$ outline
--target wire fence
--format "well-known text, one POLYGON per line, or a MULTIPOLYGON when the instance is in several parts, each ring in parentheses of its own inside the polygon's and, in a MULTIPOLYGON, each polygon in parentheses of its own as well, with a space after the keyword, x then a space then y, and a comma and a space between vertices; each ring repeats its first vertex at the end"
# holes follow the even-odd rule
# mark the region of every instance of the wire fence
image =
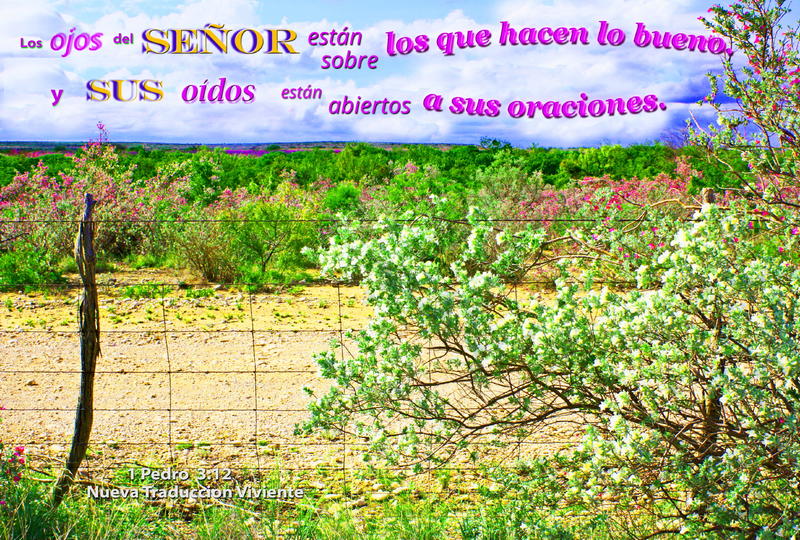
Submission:
MULTIPOLYGON (((336 497, 353 493, 353 484, 361 482, 372 465, 364 460, 367 443, 347 435, 296 435, 293 427, 307 418, 310 398, 303 388, 321 392, 331 384, 320 377, 312 355, 327 350, 332 340, 340 342, 342 359, 355 353, 347 332, 364 328, 370 316, 361 288, 347 282, 297 283, 272 292, 259 292, 250 283, 167 280, 162 272, 148 270, 133 278, 98 282, 101 356, 95 372, 94 426, 89 451, 78 476, 85 481, 126 485, 137 478, 134 470, 176 471, 194 480, 220 480, 220 474, 255 482, 276 481, 282 486, 304 487, 325 496, 336 497), (125 290, 146 284, 151 294, 132 296, 125 290)), ((4 439, 26 446, 33 455, 57 465, 67 452, 82 369, 78 357, 77 299, 80 283, 69 281, 65 283, 11 283, 0 307, 0 386, 3 390, 4 439)), ((442 494, 442 485, 465 492, 477 492, 485 463, 556 452, 577 443, 577 426, 556 426, 547 433, 523 439, 488 439, 471 442, 471 450, 477 449, 481 459, 469 458, 466 450, 444 465, 427 460, 420 467, 382 466, 382 471, 418 481, 416 492, 442 494)), ((553 286, 552 279, 521 279, 508 285, 508 294, 518 298, 553 286)), ((507 219, 497 223, 597 222, 589 219, 507 219)), ((209 222, 221 220, 158 220, 162 223, 209 222)), ((610 280, 596 283, 624 287, 632 282, 610 280)), ((96 221, 113 225, 117 220, 96 221)), ((13 220, 1 223, 33 223, 13 220)))
MULTIPOLYGON (((165 466, 173 466, 181 460, 181 450, 192 451, 214 447, 252 448, 252 455, 245 467, 229 461, 227 468, 254 469, 259 474, 265 466, 264 448, 274 444, 291 447, 340 448, 342 461, 347 464, 347 450, 366 446, 355 441, 333 442, 292 435, 291 428, 307 416, 307 400, 302 390, 305 386, 323 387, 311 355, 327 348, 331 338, 345 343, 341 354, 353 355, 344 333, 362 328, 368 317, 357 288, 341 284, 316 286, 299 292, 270 294, 219 290, 212 296, 194 300, 178 293, 205 287, 205 283, 184 288, 161 286, 159 297, 132 300, 118 293, 128 283, 100 288, 102 355, 96 370, 95 428, 91 445, 115 450, 126 447, 167 450, 165 466), (322 325, 309 321, 311 317, 327 321, 322 325), (281 305, 287 313, 274 314, 281 305)), ((50 441, 49 450, 67 444, 81 370, 77 355, 78 331, 73 329, 75 304, 72 295, 79 287, 67 285, 47 294, 40 292, 6 294, 6 307, 1 318, 0 375, 7 390, 4 402, 7 428, 17 437, 16 443, 44 451, 43 439, 50 441), (23 440, 23 426, 30 430, 23 440)), ((567 440, 518 442, 532 447, 568 444, 567 440)), ((84 472, 113 469, 114 460, 100 467, 83 467, 84 472)), ((293 464, 289 469, 306 471, 314 468, 293 464)), ((208 455, 210 462, 222 458, 208 455)))

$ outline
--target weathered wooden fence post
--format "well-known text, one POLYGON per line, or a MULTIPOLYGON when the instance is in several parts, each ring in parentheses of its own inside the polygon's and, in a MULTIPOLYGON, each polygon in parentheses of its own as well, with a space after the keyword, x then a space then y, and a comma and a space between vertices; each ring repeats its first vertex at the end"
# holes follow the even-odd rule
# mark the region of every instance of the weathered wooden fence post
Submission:
POLYGON ((100 352, 99 335, 99 317, 98 298, 95 274, 95 266, 96 260, 93 245, 94 227, 92 212, 95 203, 91 194, 86 193, 84 213, 75 242, 75 258, 83 286, 83 292, 79 310, 81 373, 81 382, 72 444, 65 466, 55 486, 53 493, 53 506, 57 507, 70 488, 79 467, 86 454, 93 421, 93 389, 96 361, 100 352))

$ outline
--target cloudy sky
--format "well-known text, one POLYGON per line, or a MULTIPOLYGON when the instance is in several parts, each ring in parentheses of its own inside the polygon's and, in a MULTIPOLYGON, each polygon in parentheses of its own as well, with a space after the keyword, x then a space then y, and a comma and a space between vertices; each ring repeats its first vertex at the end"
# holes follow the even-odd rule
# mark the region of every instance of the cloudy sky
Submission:
MULTIPOLYGON (((105 122, 113 141, 216 143, 316 141, 431 142, 477 143, 483 135, 507 140, 518 146, 587 146, 608 143, 628 144, 675 136, 692 112, 699 120, 710 120, 709 112, 695 104, 709 90, 705 73, 720 69, 721 58, 715 54, 638 47, 632 42, 638 22, 652 30, 710 35, 696 18, 705 14, 712 3, 698 0, 404 0, 397 2, 322 0, 286 2, 246 0, 188 0, 182 3, 146 0, 54 1, 28 0, 0 9, 0 141, 49 140, 82 141, 94 136, 97 121, 105 122), (197 29, 216 23, 232 30, 290 29, 297 33, 292 54, 143 54, 144 30, 197 29), (648 113, 570 119, 511 117, 506 107, 513 101, 578 101, 582 92, 591 100, 655 94, 667 109, 648 113), (502 20, 517 29, 528 27, 586 27, 590 45, 498 45, 502 20), (86 99, 89 80, 161 80, 164 96, 157 102, 86 99), (248 103, 186 103, 181 95, 186 86, 218 83, 224 77, 227 85, 252 86, 255 99, 248 103), (410 101, 410 114, 331 114, 330 105, 346 96, 350 99, 410 101), (446 57, 435 44, 440 34, 483 30, 491 32, 490 46, 458 50, 446 57), (58 33, 71 34, 101 34, 102 47, 94 51, 52 51, 51 41, 58 33), (500 114, 494 117, 450 113, 447 108, 454 96, 498 101, 500 114), (361 46, 311 46, 310 33, 346 29, 364 34, 361 46), (401 37, 430 36, 430 51, 393 56, 387 54, 387 31, 401 37), (355 55, 378 55, 376 69, 322 69, 323 56, 346 55, 348 50, 355 55), (618 47, 602 46, 596 42, 601 20, 623 31, 628 39, 618 47), (322 90, 322 99, 288 100, 281 97, 282 89, 310 86, 322 90), (444 111, 425 111, 422 100, 428 94, 442 95, 444 111), (134 36, 134 45, 115 45, 112 38, 120 33, 134 36), (42 40, 43 48, 22 48, 21 42, 42 40), (55 107, 53 92, 64 91, 55 107)), ((123 97, 132 96, 129 86, 123 86, 123 97)))

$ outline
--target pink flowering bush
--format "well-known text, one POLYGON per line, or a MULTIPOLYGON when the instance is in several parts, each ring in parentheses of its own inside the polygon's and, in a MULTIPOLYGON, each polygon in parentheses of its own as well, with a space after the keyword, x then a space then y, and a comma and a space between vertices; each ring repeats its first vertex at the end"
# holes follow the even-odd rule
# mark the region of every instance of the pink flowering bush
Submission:
MULTIPOLYGON (((7 451, 4 443, 0 440, 0 512, 8 505, 11 492, 14 490, 21 479, 26 461, 25 455, 25 448, 22 446, 16 446, 7 451)), ((0 407, 1 411, 5 407, 0 407)))
POLYGON ((559 190, 548 188, 540 190, 535 198, 520 202, 517 218, 539 220, 545 228, 552 227, 557 220, 598 221, 612 221, 622 219, 633 219, 639 217, 648 205, 655 203, 675 209, 678 215, 682 213, 678 209, 685 205, 693 205, 693 198, 688 192, 689 181, 702 174, 691 168, 685 158, 681 157, 677 161, 676 173, 672 176, 662 173, 653 178, 620 180, 613 180, 607 176, 600 178, 586 177, 573 187, 559 190))
POLYGON ((6 234, 28 247, 40 250, 55 260, 71 253, 76 229, 74 222, 82 217, 84 193, 91 193, 97 202, 93 218, 100 223, 96 232, 95 245, 98 252, 116 255, 126 254, 160 244, 153 220, 176 213, 186 202, 183 195, 186 189, 186 176, 178 176, 180 171, 162 171, 145 181, 133 181, 133 168, 120 166, 117 151, 107 141, 104 127, 100 123, 101 137, 83 146, 80 152, 73 156, 74 168, 69 174, 61 172, 56 176, 50 176, 46 166, 42 163, 32 171, 15 176, 11 183, 0 190, 0 218, 16 221, 8 224, 6 234))
POLYGON ((694 141, 703 146, 709 145, 717 149, 737 149, 749 166, 749 174, 732 171, 749 190, 772 201, 781 201, 781 193, 766 188, 777 185, 797 184, 800 159, 800 43, 797 28, 783 26, 783 21, 789 13, 788 3, 783 0, 744 0, 725 7, 716 5, 709 9, 709 16, 700 20, 710 29, 729 40, 735 54, 723 58, 723 81, 717 76, 711 76, 712 90, 705 100, 716 110, 719 128, 698 126, 693 130, 694 141), (721 91, 734 101, 718 99, 721 91))

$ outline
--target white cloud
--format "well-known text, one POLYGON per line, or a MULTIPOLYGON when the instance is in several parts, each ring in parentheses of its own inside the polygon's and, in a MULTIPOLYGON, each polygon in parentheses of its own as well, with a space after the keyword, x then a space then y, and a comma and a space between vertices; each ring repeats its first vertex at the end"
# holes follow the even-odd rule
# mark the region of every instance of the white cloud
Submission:
POLYGON ((3 61, 3 107, 0 111, 0 134, 11 139, 36 137, 32 122, 48 127, 49 138, 85 139, 99 118, 107 124, 114 140, 134 140, 211 142, 317 140, 321 139, 438 142, 476 142, 483 135, 501 136, 521 145, 538 144, 564 146, 592 144, 604 139, 631 142, 655 139, 663 131, 683 122, 689 107, 705 90, 705 71, 719 67, 719 58, 710 54, 637 48, 631 42, 636 21, 652 29, 706 34, 695 12, 697 3, 688 0, 635 2, 622 0, 591 4, 578 0, 556 0, 550 3, 512 0, 497 2, 493 24, 480 23, 470 17, 466 6, 435 20, 412 12, 406 20, 385 20, 361 29, 329 12, 312 21, 281 21, 280 11, 272 10, 270 20, 258 20, 258 4, 251 0, 200 0, 161 10, 158 15, 111 8, 91 23, 81 24, 79 31, 103 32, 103 47, 96 52, 82 51, 61 59, 54 51, 23 52, 13 38, 24 28, 35 28, 43 38, 62 31, 77 18, 68 5, 17 9, 4 23, 3 61), (242 54, 178 55, 141 54, 143 29, 201 28, 208 23, 224 24, 226 29, 287 27, 297 32, 297 55, 242 54), (504 109, 512 100, 576 100, 582 91, 594 99, 654 94, 669 105, 667 110, 636 115, 581 119, 510 118, 504 109), (165 98, 159 103, 87 102, 85 84, 91 78, 148 79, 163 81, 165 98), (500 21, 508 21, 513 27, 586 26, 589 30, 591 45, 499 46, 500 21), (183 103, 179 93, 186 85, 215 84, 223 76, 229 84, 256 85, 256 101, 248 104, 183 103), (501 100, 504 110, 497 119, 422 110, 421 101, 427 93, 441 94, 448 101, 455 96, 501 100), (388 99, 412 101, 411 115, 329 115, 329 102, 346 96, 373 100, 388 99), (446 58, 434 43, 439 33, 485 29, 492 32, 492 45, 459 50, 446 58), (361 47, 310 47, 307 42, 308 33, 347 27, 364 33, 361 47), (323 55, 345 54, 349 48, 356 55, 379 55, 378 70, 321 70, 323 55), (399 37, 431 36, 431 51, 390 57, 386 53, 386 33, 392 31, 399 37), (601 47, 594 42, 599 19, 627 32, 629 41, 619 47, 601 47), (310 85, 323 89, 323 101, 283 100, 280 95, 282 88, 310 85), (134 33, 135 45, 115 45, 110 41, 115 34, 134 33), (58 107, 51 107, 50 89, 64 88, 65 95, 58 107))

